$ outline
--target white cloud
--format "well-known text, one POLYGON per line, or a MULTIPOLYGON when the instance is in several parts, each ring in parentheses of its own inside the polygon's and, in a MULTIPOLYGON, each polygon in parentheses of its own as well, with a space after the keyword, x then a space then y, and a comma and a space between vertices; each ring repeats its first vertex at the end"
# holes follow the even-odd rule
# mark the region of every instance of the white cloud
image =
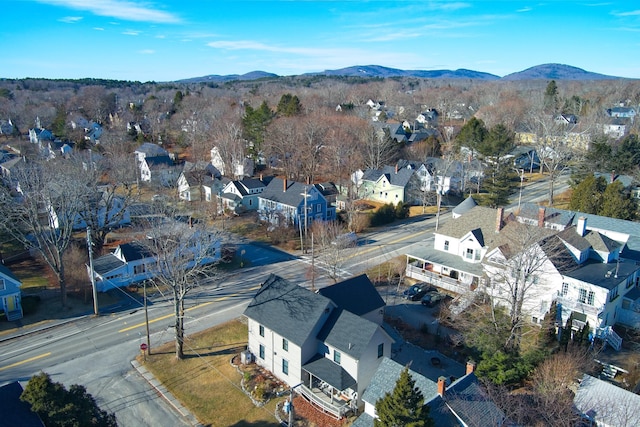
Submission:
POLYGON ((303 48, 297 47, 285 47, 269 45, 259 42, 244 40, 239 40, 237 41, 219 41, 206 43, 209 47, 226 50, 250 50, 268 52, 284 53, 306 55, 325 55, 336 51, 336 49, 303 48))
POLYGON ((104 28, 100 27, 93 27, 94 30, 99 31, 104 31, 104 28))
POLYGON ((525 12, 528 12, 532 10, 532 8, 530 7, 526 7, 522 8, 515 11, 521 13, 525 12))
POLYGON ((59 20, 60 22, 69 23, 74 23, 78 22, 83 19, 82 17, 74 16, 68 16, 60 19, 59 20))
POLYGON ((37 0, 42 3, 90 12, 96 15, 109 17, 132 21, 166 23, 177 23, 182 21, 177 15, 157 9, 143 3, 139 4, 135 2, 124 0, 37 0))
POLYGON ((632 10, 634 11, 622 12, 613 12, 612 14, 615 16, 621 17, 632 16, 640 16, 640 10, 632 10))
POLYGON ((121 33, 124 35, 138 36, 140 33, 140 31, 132 30, 128 30, 121 33))

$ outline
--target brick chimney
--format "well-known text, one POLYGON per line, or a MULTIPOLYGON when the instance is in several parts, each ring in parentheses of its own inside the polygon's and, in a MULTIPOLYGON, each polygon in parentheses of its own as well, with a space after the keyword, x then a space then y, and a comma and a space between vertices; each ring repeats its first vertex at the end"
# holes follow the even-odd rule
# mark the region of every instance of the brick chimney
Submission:
POLYGON ((466 375, 467 375, 474 372, 475 370, 476 365, 475 362, 470 360, 466 364, 466 375))
POLYGON ((283 180, 283 192, 286 192, 287 190, 287 180, 286 176, 283 180))
POLYGON ((502 227, 503 223, 503 219, 504 209, 503 207, 502 207, 497 208, 496 225, 495 233, 499 233, 502 227))
POLYGON ((398 165, 396 162, 395 169, 395 174, 399 173, 398 172, 398 165))
POLYGON ((538 227, 543 228, 544 228, 545 220, 546 209, 544 206, 540 206, 538 212, 538 227))
POLYGON ((579 217, 578 220, 576 228, 577 233, 581 236, 584 237, 586 233, 587 218, 583 217, 579 217))
POLYGON ((442 376, 441 375, 438 379, 437 386, 437 393, 442 397, 444 397, 446 385, 446 377, 442 376))

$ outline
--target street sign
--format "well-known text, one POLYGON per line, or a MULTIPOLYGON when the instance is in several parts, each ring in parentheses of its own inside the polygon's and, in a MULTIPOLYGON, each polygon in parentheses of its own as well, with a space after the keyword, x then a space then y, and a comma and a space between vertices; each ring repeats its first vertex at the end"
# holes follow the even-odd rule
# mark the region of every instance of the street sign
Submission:
POLYGON ((142 343, 141 345, 140 343, 140 350, 142 351, 146 351, 148 347, 146 343, 142 343))

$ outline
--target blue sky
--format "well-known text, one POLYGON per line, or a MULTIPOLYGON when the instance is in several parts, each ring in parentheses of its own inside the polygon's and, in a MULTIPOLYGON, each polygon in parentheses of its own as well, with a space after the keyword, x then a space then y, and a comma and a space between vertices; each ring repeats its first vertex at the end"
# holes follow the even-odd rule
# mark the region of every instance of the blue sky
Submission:
POLYGON ((0 29, 0 77, 82 78, 87 77, 145 81, 168 81, 214 74, 243 74, 257 69, 283 75, 294 75, 356 65, 380 65, 394 68, 427 70, 464 68, 492 73, 501 76, 545 63, 563 63, 599 73, 640 79, 640 5, 632 1, 458 1, 306 1, 156 0, 144 1, 122 0, 5 0, 2 4, 2 25, 0 29))

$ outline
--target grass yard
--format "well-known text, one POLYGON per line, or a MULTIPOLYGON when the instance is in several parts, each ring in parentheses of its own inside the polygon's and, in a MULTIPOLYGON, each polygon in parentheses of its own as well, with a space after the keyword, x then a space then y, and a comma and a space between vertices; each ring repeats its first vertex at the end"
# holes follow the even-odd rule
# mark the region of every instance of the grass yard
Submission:
POLYGON ((230 322, 200 333, 189 336, 185 339, 185 359, 178 362, 175 358, 175 346, 173 341, 156 348, 152 348, 152 353, 144 363, 140 356, 138 360, 184 404, 197 418, 203 424, 209 426, 265 427, 278 426, 278 422, 274 416, 276 401, 272 400, 262 407, 256 407, 242 390, 240 384, 242 376, 230 362, 232 358, 246 348, 247 340, 247 325, 238 319, 230 322))

